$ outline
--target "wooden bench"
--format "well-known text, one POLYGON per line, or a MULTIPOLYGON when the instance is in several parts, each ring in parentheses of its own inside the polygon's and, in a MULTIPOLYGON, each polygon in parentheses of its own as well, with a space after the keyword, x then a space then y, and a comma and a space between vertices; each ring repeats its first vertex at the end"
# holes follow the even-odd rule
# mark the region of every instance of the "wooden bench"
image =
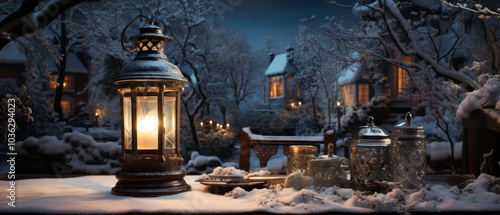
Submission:
MULTIPOLYGON (((336 151, 336 134, 332 129, 323 136, 283 136, 261 135, 252 133, 249 127, 244 127, 240 132, 240 149, 239 168, 243 170, 249 171, 250 167, 250 150, 253 146, 253 150, 259 160, 260 167, 266 167, 269 159, 274 155, 277 154, 278 146, 283 145, 283 154, 287 155, 289 145, 313 145, 318 147, 318 153, 320 150, 320 144, 324 144, 324 150, 329 143, 334 143, 334 155, 336 151)), ((326 149, 324 154, 327 154, 326 149)))

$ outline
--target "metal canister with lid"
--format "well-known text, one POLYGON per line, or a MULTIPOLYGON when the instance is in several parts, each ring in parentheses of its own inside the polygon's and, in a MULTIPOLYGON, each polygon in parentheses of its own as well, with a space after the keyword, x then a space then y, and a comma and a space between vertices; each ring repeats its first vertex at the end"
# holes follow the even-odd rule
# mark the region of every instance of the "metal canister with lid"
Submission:
POLYGON ((307 161, 310 160, 315 159, 318 153, 318 149, 316 146, 304 145, 293 145, 289 147, 289 149, 287 157, 287 175, 299 170, 305 173, 306 167, 307 169, 307 161))
POLYGON ((319 186, 330 187, 335 185, 340 186, 344 186, 347 181, 347 176, 349 168, 349 160, 346 158, 333 155, 333 145, 331 142, 328 146, 328 155, 320 156, 318 158, 307 161, 307 168, 306 175, 310 176, 314 178, 314 185, 319 186))
POLYGON ((395 126, 391 138, 392 138, 391 155, 391 174, 394 182, 398 182, 408 189, 418 189, 425 185, 426 181, 426 172, 427 168, 426 153, 426 141, 423 126, 417 125, 412 123, 413 118, 410 112, 408 112, 405 117, 405 122, 402 123, 395 126))
POLYGON ((389 166, 390 166, 390 152, 391 140, 389 134, 383 129, 374 125, 374 118, 370 116, 367 121, 368 121, 367 125, 358 127, 354 132, 352 137, 348 141, 346 145, 350 146, 351 178, 351 187, 356 190, 380 192, 386 192, 387 188, 379 183, 385 181, 391 181, 389 166))

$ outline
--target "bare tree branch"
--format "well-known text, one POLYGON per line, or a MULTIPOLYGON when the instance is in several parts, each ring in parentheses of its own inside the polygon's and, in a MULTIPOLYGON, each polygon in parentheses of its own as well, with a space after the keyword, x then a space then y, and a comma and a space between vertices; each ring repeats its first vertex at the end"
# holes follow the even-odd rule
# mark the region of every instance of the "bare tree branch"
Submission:
POLYGON ((58 17, 58 16, 76 5, 85 2, 98 1, 100 0, 57 0, 51 1, 38 11, 34 10, 43 3, 43 0, 23 0, 20 7, 15 11, 13 12, 0 22, 0 50, 13 40, 27 34, 32 33, 46 26, 58 17))

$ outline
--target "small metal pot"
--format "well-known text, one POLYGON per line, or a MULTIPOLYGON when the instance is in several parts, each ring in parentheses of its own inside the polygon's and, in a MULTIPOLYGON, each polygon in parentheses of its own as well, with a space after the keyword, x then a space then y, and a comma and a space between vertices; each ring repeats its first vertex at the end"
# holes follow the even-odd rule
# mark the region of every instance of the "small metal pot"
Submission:
POLYGON ((307 161, 310 160, 315 159, 317 154, 318 154, 318 149, 316 146, 302 145, 293 145, 289 147, 289 151, 287 157, 287 175, 299 170, 301 170, 304 174, 307 168, 307 161))
POLYGON ((309 160, 307 163, 307 168, 306 175, 313 177, 315 181, 313 185, 318 186, 331 187, 335 185, 343 187, 346 185, 347 180, 347 176, 349 169, 350 164, 348 159, 344 157, 340 157, 333 154, 333 145, 331 142, 328 146, 328 155, 321 156, 315 159, 309 160))

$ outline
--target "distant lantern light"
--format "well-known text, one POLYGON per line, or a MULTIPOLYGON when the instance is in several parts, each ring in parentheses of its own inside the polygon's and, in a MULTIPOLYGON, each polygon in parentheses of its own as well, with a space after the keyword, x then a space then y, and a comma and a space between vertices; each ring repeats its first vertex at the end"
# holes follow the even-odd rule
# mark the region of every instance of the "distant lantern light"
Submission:
POLYGON ((230 126, 230 124, 228 122, 226 125, 226 128, 229 128, 230 126))
POLYGON ((200 122, 200 126, 203 126, 205 124, 202 122, 200 122))
POLYGON ((122 33, 122 47, 129 52, 138 51, 134 61, 125 66, 115 81, 121 98, 122 122, 122 137, 121 170, 116 173, 117 183, 112 189, 112 194, 127 196, 156 196, 173 194, 182 192, 192 189, 184 180, 185 171, 180 168, 184 160, 180 154, 180 96, 184 90, 183 85, 187 82, 177 67, 169 62, 164 53, 164 44, 172 39, 163 34, 163 29, 154 24, 150 18, 148 23, 139 28, 140 34, 129 39, 138 43, 138 47, 132 50, 127 50, 124 45, 124 31, 143 16, 139 16, 126 26, 122 33))

